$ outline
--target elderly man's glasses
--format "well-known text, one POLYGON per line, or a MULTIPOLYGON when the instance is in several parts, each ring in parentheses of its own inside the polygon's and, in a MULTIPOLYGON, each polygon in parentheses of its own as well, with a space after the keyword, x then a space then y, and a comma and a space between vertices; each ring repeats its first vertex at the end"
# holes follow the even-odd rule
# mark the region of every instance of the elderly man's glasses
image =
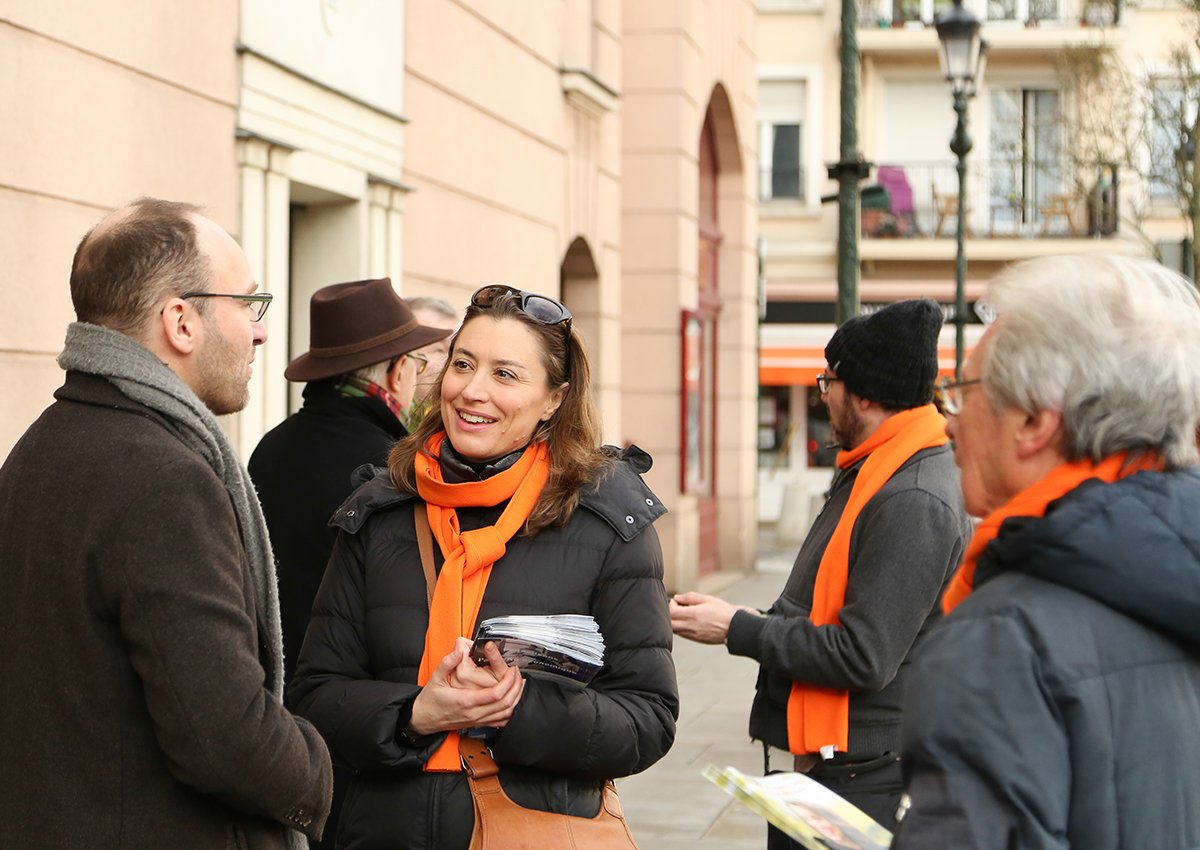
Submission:
POLYGON ((826 394, 829 390, 830 384, 834 382, 841 381, 842 379, 833 376, 829 376, 824 373, 821 373, 816 376, 816 381, 818 389, 821 394, 826 394))
POLYGON ((184 299, 195 298, 229 298, 243 302, 250 316, 251 322, 257 322, 262 320, 273 299, 273 295, 269 293, 237 294, 233 293, 216 293, 195 291, 184 293, 180 297, 184 299))
POLYGON ((961 412, 964 402, 964 392, 965 388, 982 383, 982 379, 975 379, 956 381, 948 377, 939 380, 935 386, 934 394, 939 405, 946 414, 957 416, 961 412))
POLYGON ((428 367, 429 363, 428 357, 415 353, 409 353, 404 356, 417 362, 416 375, 419 376, 424 374, 428 367))
POLYGON ((472 305, 484 308, 493 307, 501 298, 510 297, 518 299, 521 311, 539 323, 552 326, 570 322, 573 316, 566 307, 557 301, 546 296, 527 292, 505 285, 496 284, 483 287, 475 292, 471 299, 472 305))
POLYGON ((429 364, 429 360, 427 356, 411 352, 395 356, 388 363, 386 371, 390 373, 397 363, 403 360, 412 359, 417 365, 415 375, 420 376, 425 373, 429 364))

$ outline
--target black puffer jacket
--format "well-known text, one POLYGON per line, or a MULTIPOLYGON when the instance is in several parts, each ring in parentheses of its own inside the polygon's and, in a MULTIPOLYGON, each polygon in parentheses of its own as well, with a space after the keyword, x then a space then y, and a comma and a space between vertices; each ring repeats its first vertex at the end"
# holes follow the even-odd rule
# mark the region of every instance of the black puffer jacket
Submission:
POLYGON ((898 830, 894 848, 917 848, 1165 850, 1200 847, 1200 605, 1200 473, 1141 473, 1113 484, 1086 483, 1052 505, 1044 519, 1009 519, 977 565, 976 590, 950 614, 917 653, 905 702, 903 760, 912 806, 898 830))
POLYGON ((336 530, 326 523, 352 491, 351 474, 364 463, 385 464, 392 445, 407 434, 402 424, 379 397, 342 397, 333 379, 307 383, 302 408, 262 437, 248 461, 248 470, 258 492, 276 558, 285 660, 285 682, 290 683, 315 598, 336 538, 336 530))
MULTIPOLYGON (((505 555, 494 565, 481 607, 479 620, 506 614, 590 613, 596 618, 606 642, 605 666, 587 689, 576 689, 539 679, 528 679, 522 699, 493 746, 506 792, 522 805, 589 816, 597 812, 602 781, 642 771, 662 757, 673 743, 678 703, 660 545, 651 523, 666 511, 638 474, 649 467, 649 456, 634 448, 616 460, 596 488, 581 495, 580 506, 566 526, 511 540, 505 555)), ((332 519, 342 531, 316 601, 290 694, 292 704, 324 734, 336 761, 357 770, 338 827, 337 847, 466 849, 473 824, 472 804, 463 774, 423 773, 420 766, 442 739, 437 735, 413 742, 401 733, 410 715, 428 619, 425 583, 415 536, 413 510, 420 500, 395 490, 384 472, 356 491, 332 519)), ((494 523, 503 506, 459 509, 457 514, 464 531, 494 523)), ((435 544, 435 562, 440 570, 442 557, 435 544)))

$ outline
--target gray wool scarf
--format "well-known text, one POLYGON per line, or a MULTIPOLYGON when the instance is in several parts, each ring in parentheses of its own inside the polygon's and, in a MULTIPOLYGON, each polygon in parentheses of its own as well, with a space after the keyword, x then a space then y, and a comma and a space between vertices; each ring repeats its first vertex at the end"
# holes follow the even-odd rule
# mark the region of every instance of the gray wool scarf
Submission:
POLYGON ((64 348, 57 362, 65 370, 82 372, 107 379, 129 398, 150 408, 170 421, 183 442, 202 456, 227 488, 237 516, 242 543, 248 559, 257 600, 265 616, 263 643, 267 647, 271 667, 268 671, 271 692, 281 703, 283 694, 283 650, 277 581, 267 527, 249 475, 213 414, 175 372, 151 352, 126 335, 98 325, 74 321, 68 327, 64 348))

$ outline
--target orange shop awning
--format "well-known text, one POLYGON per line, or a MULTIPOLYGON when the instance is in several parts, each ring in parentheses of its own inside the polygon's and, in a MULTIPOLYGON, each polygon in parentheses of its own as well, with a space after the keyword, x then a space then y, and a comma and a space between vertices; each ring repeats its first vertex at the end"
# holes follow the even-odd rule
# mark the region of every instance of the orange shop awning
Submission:
MULTIPOLYGON (((816 376, 826 368, 823 346, 764 346, 760 353, 760 373, 759 382, 761 386, 816 386, 816 376)), ((955 346, 952 337, 950 343, 946 346, 944 338, 940 343, 938 353, 939 375, 953 375, 955 370, 955 346)), ((964 359, 970 355, 973 345, 982 329, 969 335, 964 350, 964 359)))
POLYGON ((763 386, 789 386, 793 385, 816 386, 816 377, 826 366, 823 347, 802 347, 763 347, 760 354, 760 374, 759 383, 763 386))

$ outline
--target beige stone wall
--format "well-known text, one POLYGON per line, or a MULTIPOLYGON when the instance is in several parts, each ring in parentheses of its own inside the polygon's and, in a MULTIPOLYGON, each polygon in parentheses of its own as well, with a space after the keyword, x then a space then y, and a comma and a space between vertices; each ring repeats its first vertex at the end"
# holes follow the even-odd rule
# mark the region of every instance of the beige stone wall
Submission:
POLYGON ((406 83, 408 131, 404 181, 413 187, 404 219, 404 294, 440 296, 463 309, 471 292, 485 283, 497 282, 564 297, 588 346, 607 441, 620 442, 620 375, 619 220, 621 187, 618 104, 620 8, 612 2, 542 2, 526 4, 410 2, 406 83), (564 292, 559 283, 564 272, 571 281, 564 292))
POLYGON ((21 434, 49 402, 63 375, 55 363, 67 324, 74 319, 67 286, 71 257, 77 241, 104 213, 142 194, 203 203, 215 219, 236 234, 238 229, 238 189, 233 128, 236 97, 237 2, 227 0, 187 5, 131 0, 116 14, 104 4, 9 0, 0 15, 0 111, 0 251, 7 267, 0 283, 0 457, 4 457, 21 434))
MULTIPOLYGON (((292 0, 242 0, 241 41, 280 65, 328 88, 331 94, 351 99, 387 113, 398 114, 403 111, 404 28, 405 4, 394 0, 313 0, 299 4, 292 0)), ((315 111, 320 111, 316 103, 307 101, 302 104, 315 111)))
POLYGON ((753 2, 650 3, 628 0, 623 5, 624 86, 622 104, 623 191, 622 251, 624 383, 623 434, 656 457, 648 480, 672 512, 657 523, 667 564, 667 583, 672 588, 695 587, 699 554, 699 518, 695 497, 681 494, 680 310, 696 307, 698 295, 698 146, 707 109, 716 103, 718 151, 722 174, 719 190, 720 222, 724 237, 719 263, 720 295, 723 303, 718 328, 717 468, 719 561, 722 569, 747 569, 756 552, 754 411, 756 392, 756 232, 755 174, 756 12, 753 2))

